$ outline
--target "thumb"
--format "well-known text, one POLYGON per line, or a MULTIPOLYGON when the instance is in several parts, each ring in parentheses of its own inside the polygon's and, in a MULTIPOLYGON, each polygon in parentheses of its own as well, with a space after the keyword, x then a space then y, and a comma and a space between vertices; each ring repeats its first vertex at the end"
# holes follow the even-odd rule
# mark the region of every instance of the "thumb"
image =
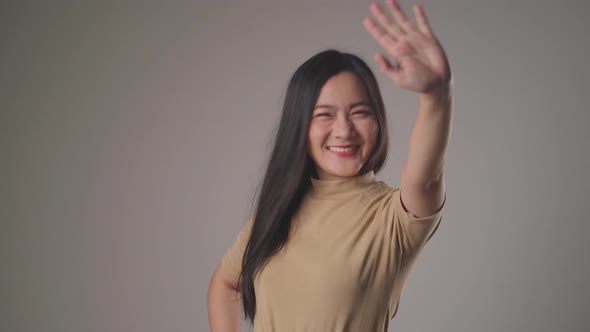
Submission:
POLYGON ((379 53, 378 52, 375 56, 376 61, 379 63, 380 69, 381 71, 393 80, 396 84, 400 85, 403 77, 403 71, 399 64, 392 65, 389 60, 379 53))

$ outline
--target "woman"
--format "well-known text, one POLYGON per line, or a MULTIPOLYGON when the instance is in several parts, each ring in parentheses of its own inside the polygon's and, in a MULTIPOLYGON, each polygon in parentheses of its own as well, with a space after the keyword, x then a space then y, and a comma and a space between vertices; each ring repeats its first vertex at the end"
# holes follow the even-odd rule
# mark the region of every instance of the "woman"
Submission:
POLYGON ((300 66, 289 83, 274 147, 263 182, 255 212, 223 258, 212 279, 209 290, 209 317, 212 331, 240 331, 241 306, 256 331, 387 331, 388 322, 396 313, 403 286, 419 253, 439 225, 446 197, 443 175, 443 166, 450 133, 452 83, 449 65, 443 50, 430 28, 422 7, 414 5, 417 27, 409 20, 394 0, 387 0, 393 19, 375 2, 369 7, 376 19, 366 18, 364 24, 367 30, 396 62, 393 66, 382 53, 375 55, 382 71, 398 85, 419 93, 419 109, 411 135, 408 155, 402 172, 400 188, 393 188, 375 179, 375 175, 382 167, 387 157, 388 141, 384 105, 374 76, 365 63, 356 56, 331 50, 319 53, 300 66))

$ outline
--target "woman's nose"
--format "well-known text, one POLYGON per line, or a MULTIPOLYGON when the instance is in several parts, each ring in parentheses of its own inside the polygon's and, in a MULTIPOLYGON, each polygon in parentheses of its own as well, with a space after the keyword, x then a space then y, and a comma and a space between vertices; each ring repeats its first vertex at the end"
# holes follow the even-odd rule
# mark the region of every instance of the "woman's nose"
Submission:
POLYGON ((354 133, 354 128, 352 123, 349 117, 345 116, 341 116, 336 118, 334 130, 333 128, 335 137, 340 138, 346 138, 353 135, 354 133))

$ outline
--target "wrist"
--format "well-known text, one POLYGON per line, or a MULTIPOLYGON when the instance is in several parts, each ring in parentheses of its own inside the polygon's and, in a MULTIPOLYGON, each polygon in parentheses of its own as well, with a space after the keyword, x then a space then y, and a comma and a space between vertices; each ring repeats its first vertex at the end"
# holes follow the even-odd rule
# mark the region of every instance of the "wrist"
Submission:
POLYGON ((429 102, 433 102, 437 103, 451 99, 453 86, 452 81, 444 84, 439 85, 428 91, 419 93, 420 101, 429 102))

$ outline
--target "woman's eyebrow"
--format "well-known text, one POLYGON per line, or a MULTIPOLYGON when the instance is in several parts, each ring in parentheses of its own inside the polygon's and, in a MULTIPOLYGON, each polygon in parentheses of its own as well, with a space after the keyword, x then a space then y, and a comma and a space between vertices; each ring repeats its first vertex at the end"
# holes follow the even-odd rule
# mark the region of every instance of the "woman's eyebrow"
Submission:
POLYGON ((372 106, 370 102, 362 100, 363 101, 360 101, 353 103, 349 105, 349 109, 350 107, 351 109, 358 106, 365 106, 370 107, 372 106))
MULTIPOLYGON (((361 100, 363 101, 358 101, 351 104, 349 106, 351 109, 358 106, 366 106, 371 107, 371 103, 370 103, 367 101, 361 100)), ((314 107, 314 110, 320 108, 324 108, 333 109, 337 108, 337 106, 329 104, 319 104, 314 107)))

